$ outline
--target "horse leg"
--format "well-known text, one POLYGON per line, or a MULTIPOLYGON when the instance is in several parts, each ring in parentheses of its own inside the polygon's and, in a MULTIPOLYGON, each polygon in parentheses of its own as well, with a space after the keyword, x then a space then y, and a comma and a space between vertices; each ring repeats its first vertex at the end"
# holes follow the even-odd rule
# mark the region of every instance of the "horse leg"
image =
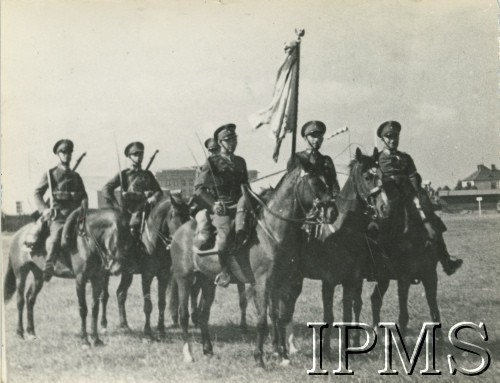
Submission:
POLYGON ((199 327, 200 323, 199 322, 199 317, 202 304, 202 297, 198 300, 200 293, 201 289, 201 285, 200 276, 196 276, 191 287, 190 295, 191 305, 191 321, 195 327, 199 327))
POLYGON ((166 299, 166 293, 170 276, 164 272, 158 274, 161 274, 157 276, 158 284, 158 320, 157 329, 160 337, 163 338, 165 337, 165 321, 166 299))
MULTIPOLYGON (((333 303, 335 287, 334 283, 326 281, 322 281, 322 292, 323 314, 324 322, 329 325, 323 330, 323 351, 322 349, 323 356, 327 359, 332 359, 331 340, 331 333, 330 329, 334 322, 333 303)), ((344 288, 344 302, 345 300, 345 286, 344 288)), ((344 317, 345 315, 345 306, 344 308, 344 317)))
POLYGON ((150 324, 150 319, 152 310, 151 291, 150 293, 152 280, 154 276, 150 273, 143 272, 142 277, 142 281, 143 303, 143 309, 145 316, 145 323, 143 333, 143 337, 148 340, 153 340, 153 336, 150 324))
POLYGON ((36 298, 43 286, 43 272, 37 268, 33 268, 32 270, 34 277, 34 283, 29 288, 27 294, 27 328, 28 340, 32 340, 36 339, 35 329, 34 322, 34 307, 36 302, 36 298))
POLYGON ((91 331, 91 335, 92 345, 96 347, 98 346, 102 346, 103 344, 99 337, 98 330, 98 326, 100 299, 102 293, 103 287, 103 283, 104 275, 100 275, 94 276, 91 280, 93 302, 92 303, 92 314, 91 331))
POLYGON ((107 323, 108 325, 107 316, 107 305, 109 298, 109 275, 110 274, 106 273, 103 280, 102 286, 101 301, 102 305, 101 326, 102 332, 105 333, 107 332, 107 323))
POLYGON ((79 306, 79 312, 81 320, 81 334, 80 332, 81 342, 82 346, 89 346, 90 344, 88 340, 86 326, 86 319, 88 311, 86 300, 86 292, 85 294, 86 280, 82 274, 76 276, 76 289, 79 306))
POLYGON ((121 280, 116 292, 118 304, 120 322, 119 327, 122 329, 129 330, 126 314, 125 304, 128 290, 132 282, 133 278, 133 274, 125 272, 121 274, 121 280))
MULTIPOLYGON (((426 297, 430 311, 431 320, 436 323, 441 323, 440 313, 438 304, 437 299, 437 284, 438 280, 435 268, 433 271, 428 273, 422 280, 425 292, 426 297)), ((443 336, 442 329, 438 328, 436 331, 436 337, 439 343, 443 341, 443 336)))
MULTIPOLYGON (((360 323, 360 316, 363 304, 362 297, 363 280, 361 279, 353 284, 351 292, 352 292, 352 307, 354 316, 354 320, 356 323, 360 323)), ((360 334, 357 330, 353 339, 353 346, 360 346, 360 334)))
POLYGON ((167 291, 168 299, 169 304, 168 305, 170 316, 172 320, 172 327, 179 327, 179 304, 178 287, 175 278, 171 278, 169 282, 167 291))
POLYGON ((17 301, 18 319, 18 323, 16 332, 18 337, 24 338, 24 333, 23 316, 25 301, 25 290, 26 282, 28 271, 24 269, 22 269, 16 283, 17 285, 17 301))
POLYGON ((383 298, 389 287, 390 281, 389 279, 382 279, 378 280, 375 286, 371 295, 372 317, 373 322, 372 324, 375 329, 380 321, 380 314, 383 302, 383 298))
POLYGON ((248 304, 247 296, 246 292, 245 285, 244 283, 237 283, 238 292, 239 296, 240 317, 240 328, 243 333, 246 333, 248 328, 246 318, 246 312, 248 304))
POLYGON ((254 358, 258 366, 258 367, 265 368, 263 347, 265 339, 268 334, 267 312, 268 308, 269 298, 266 288, 267 290, 266 276, 264 275, 256 281, 254 298, 254 302, 257 313, 257 322, 256 326, 257 330, 257 339, 254 351, 254 358))
POLYGON ((279 302, 278 320, 278 324, 280 347, 280 352, 282 359, 281 366, 288 366, 290 363, 288 352, 288 347, 287 343, 286 330, 288 325, 292 320, 296 301, 302 290, 302 285, 303 281, 301 277, 296 283, 292 283, 290 290, 290 294, 284 299, 279 299, 278 304, 279 302))
POLYGON ((192 276, 188 274, 188 276, 176 278, 179 294, 179 320, 182 331, 183 343, 183 350, 184 362, 189 363, 194 361, 191 351, 191 346, 189 340, 189 334, 188 330, 189 322, 189 304, 190 288, 192 284, 192 276))
POLYGON ((199 322, 201 333, 202 340, 203 350, 204 355, 213 355, 213 349, 210 337, 208 326, 209 319, 211 307, 213 303, 215 296, 216 286, 211 279, 204 276, 202 277, 197 277, 201 284, 202 294, 201 305, 199 313, 199 322))
POLYGON ((398 320, 402 336, 405 337, 407 333, 409 318, 408 305, 408 301, 409 291, 411 283, 409 279, 405 278, 398 280, 398 289, 399 309, 400 311, 399 316, 399 320, 398 320))

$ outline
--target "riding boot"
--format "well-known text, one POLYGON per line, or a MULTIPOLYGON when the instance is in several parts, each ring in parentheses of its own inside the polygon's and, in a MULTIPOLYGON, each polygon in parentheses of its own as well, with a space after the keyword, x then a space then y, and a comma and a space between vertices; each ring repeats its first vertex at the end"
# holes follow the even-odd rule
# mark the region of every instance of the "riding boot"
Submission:
POLYGON ((438 257, 442 265, 444 272, 448 275, 452 275, 461 267, 463 263, 463 259, 452 259, 448 251, 442 235, 438 235, 436 243, 438 257))
POLYGON ((221 251, 219 251, 219 260, 221 267, 221 272, 216 276, 215 280, 215 284, 218 286, 226 288, 230 283, 231 279, 231 277, 229 273, 229 256, 230 255, 225 252, 221 251))
POLYGON ((49 282, 53 276, 55 267, 54 266, 56 259, 57 252, 54 245, 48 254, 47 257, 43 273, 44 280, 45 282, 49 282))

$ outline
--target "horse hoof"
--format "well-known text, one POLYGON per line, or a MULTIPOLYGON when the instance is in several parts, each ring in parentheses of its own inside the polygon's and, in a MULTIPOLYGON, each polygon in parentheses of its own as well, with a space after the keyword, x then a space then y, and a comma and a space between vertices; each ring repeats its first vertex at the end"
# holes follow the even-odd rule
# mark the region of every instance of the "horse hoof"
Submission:
POLYGON ((16 331, 16 337, 20 339, 24 340, 24 335, 23 333, 18 331, 17 333, 16 331))
POLYGON ((183 349, 183 353, 184 357, 183 359, 184 363, 193 363, 194 361, 194 360, 192 356, 190 351, 189 346, 188 344, 184 344, 183 349))
POLYGON ((143 344, 150 344, 154 342, 156 340, 151 336, 143 336, 142 341, 143 344))
POLYGON ((104 343, 98 338, 94 339, 93 338, 92 345, 94 347, 100 347, 104 346, 104 343))
POLYGON ((300 349, 299 349, 294 346, 290 346, 289 349, 289 354, 291 355, 295 355, 299 353, 300 351, 300 349))
POLYGON ((28 341, 33 341, 37 340, 37 336, 34 334, 27 334, 26 338, 24 339, 28 341))
POLYGON ((118 328, 120 332, 122 332, 127 333, 132 331, 130 327, 129 328, 128 324, 120 324, 118 328))
POLYGON ((102 327, 100 330, 100 332, 102 335, 106 335, 108 331, 106 327, 102 327))
POLYGON ((290 360, 288 359, 283 359, 280 364, 280 366, 285 367, 291 366, 290 365, 290 360))

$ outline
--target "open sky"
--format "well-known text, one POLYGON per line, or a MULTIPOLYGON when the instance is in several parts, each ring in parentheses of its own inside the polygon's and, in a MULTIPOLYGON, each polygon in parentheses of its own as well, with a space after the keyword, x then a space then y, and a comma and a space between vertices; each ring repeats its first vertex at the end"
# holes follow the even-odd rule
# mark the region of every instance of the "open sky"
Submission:
MULTIPOLYGON (((237 123, 239 136, 238 154, 246 158, 249 167, 264 174, 284 168, 289 152, 290 138, 285 141, 279 163, 272 162, 273 142, 265 130, 253 131, 248 122, 249 115, 267 106, 271 99, 276 72, 283 58, 283 44, 294 38, 294 28, 305 28, 301 54, 299 126, 311 119, 324 120, 330 132, 349 125, 352 140, 371 152, 374 145, 374 131, 382 121, 396 119, 403 125, 400 148, 412 155, 423 178, 432 180, 435 186, 452 185, 474 171, 477 164, 500 164, 499 52, 498 6, 495 0, 380 0, 292 1, 288 0, 106 1, 44 1, 2 0, 1 5, 1 48, 2 210, 13 213, 16 200, 27 201, 44 170, 58 162, 51 152, 54 142, 63 137, 75 141, 75 158, 84 151, 88 153, 78 171, 85 176, 112 176, 118 169, 113 134, 117 137, 120 154, 128 141, 139 140, 146 144, 146 160, 156 148, 161 150, 151 170, 195 165, 189 147, 200 164, 205 159, 195 134, 205 139, 220 125, 229 122, 237 123)), ((322 152, 333 156, 339 170, 345 169, 350 157, 345 150, 349 137, 345 134, 325 142, 322 152)), ((298 150, 305 147, 299 138, 298 150)))

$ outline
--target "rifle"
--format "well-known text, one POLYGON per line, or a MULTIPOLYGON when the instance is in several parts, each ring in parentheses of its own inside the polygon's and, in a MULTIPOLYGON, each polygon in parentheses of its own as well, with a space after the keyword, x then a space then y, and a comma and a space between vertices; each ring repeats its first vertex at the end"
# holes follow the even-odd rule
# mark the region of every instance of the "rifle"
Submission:
POLYGON ((156 156, 159 152, 159 150, 156 150, 152 156, 151 157, 145 169, 146 171, 149 170, 150 167, 154 160, 156 156))
MULTIPOLYGON (((146 211, 147 205, 143 210, 141 216, 141 223, 140 230, 141 236, 143 232, 145 227, 146 217, 146 211)), ((148 171, 156 156, 159 152, 159 150, 155 150, 155 151, 151 157, 145 169, 145 171, 148 171)))
POLYGON ((72 170, 75 171, 78 167, 81 162, 86 155, 88 153, 84 152, 77 160, 72 170))

